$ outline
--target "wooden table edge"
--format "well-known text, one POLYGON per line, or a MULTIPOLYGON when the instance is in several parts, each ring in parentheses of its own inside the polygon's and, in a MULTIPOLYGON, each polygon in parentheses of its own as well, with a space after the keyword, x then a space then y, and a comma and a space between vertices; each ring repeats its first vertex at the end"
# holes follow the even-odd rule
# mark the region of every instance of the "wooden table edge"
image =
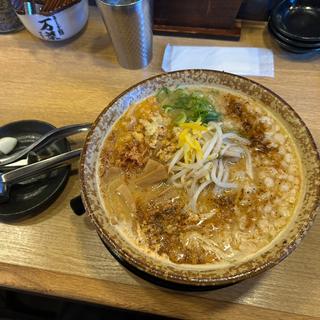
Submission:
POLYGON ((0 262, 0 287, 7 289, 16 290, 49 296, 81 301, 102 305, 107 305, 112 307, 156 314, 170 317, 208 319, 213 318, 217 320, 231 318, 248 319, 255 319, 255 317, 263 317, 264 320, 272 319, 320 319, 320 318, 274 310, 232 302, 228 302, 208 299, 203 297, 197 297, 178 292, 155 287, 143 287, 90 278, 23 266, 9 264, 0 262))

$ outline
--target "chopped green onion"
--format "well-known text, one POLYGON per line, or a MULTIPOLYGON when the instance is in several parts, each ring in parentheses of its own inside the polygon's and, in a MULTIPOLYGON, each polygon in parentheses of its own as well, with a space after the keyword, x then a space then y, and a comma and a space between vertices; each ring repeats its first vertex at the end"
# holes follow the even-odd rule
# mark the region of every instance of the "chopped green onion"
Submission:
POLYGON ((179 113, 177 117, 176 117, 174 122, 177 124, 181 124, 185 122, 186 122, 187 118, 187 117, 186 113, 182 111, 182 112, 179 113))
POLYGON ((168 96, 170 92, 170 90, 166 87, 164 87, 160 89, 156 96, 157 99, 159 103, 163 102, 168 96))
POLYGON ((166 106, 163 106, 163 108, 165 112, 166 113, 167 113, 173 110, 174 109, 170 106, 168 105, 164 105, 166 106))
POLYGON ((214 111, 211 111, 207 113, 207 115, 203 118, 203 122, 206 123, 213 121, 217 122, 220 118, 220 114, 214 111))
POLYGON ((166 113, 170 113, 173 118, 175 122, 177 119, 185 122, 196 121, 200 121, 204 123, 207 123, 211 121, 218 121, 220 117, 220 113, 216 112, 214 107, 211 102, 203 92, 199 91, 195 91, 191 92, 185 89, 179 88, 175 90, 170 90, 164 86, 158 93, 156 97, 158 101, 166 113))

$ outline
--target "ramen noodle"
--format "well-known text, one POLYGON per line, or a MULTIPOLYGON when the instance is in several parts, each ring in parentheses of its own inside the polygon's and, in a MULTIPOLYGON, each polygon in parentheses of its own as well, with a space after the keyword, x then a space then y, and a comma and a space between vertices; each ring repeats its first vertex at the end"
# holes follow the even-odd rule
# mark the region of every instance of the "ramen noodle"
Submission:
POLYGON ((114 125, 106 138, 101 152, 99 169, 101 197, 110 220, 123 236, 137 247, 171 263, 182 264, 216 264, 227 261, 234 261, 266 247, 285 227, 294 213, 302 183, 301 178, 300 160, 291 137, 280 121, 258 101, 224 88, 184 87, 175 89, 163 88, 157 94, 131 106, 114 125))

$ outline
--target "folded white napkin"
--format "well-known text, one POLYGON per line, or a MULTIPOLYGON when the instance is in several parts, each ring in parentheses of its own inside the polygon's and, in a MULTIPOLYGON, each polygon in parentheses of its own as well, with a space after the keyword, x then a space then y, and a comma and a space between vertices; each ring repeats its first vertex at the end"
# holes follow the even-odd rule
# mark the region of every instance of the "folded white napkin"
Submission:
POLYGON ((232 47, 178 46, 167 44, 163 57, 162 68, 165 72, 187 69, 209 69, 223 71, 246 76, 257 76, 274 77, 274 67, 273 54, 271 50, 263 48, 232 47))

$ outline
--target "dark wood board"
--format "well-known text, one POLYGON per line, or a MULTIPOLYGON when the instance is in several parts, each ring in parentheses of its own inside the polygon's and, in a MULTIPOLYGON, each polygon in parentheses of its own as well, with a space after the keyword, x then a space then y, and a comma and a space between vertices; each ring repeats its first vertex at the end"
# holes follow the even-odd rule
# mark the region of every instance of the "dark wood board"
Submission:
POLYGON ((183 26, 156 25, 156 23, 153 28, 154 34, 159 35, 163 35, 182 36, 189 37, 208 38, 215 39, 232 40, 236 41, 240 39, 241 33, 241 23, 237 22, 233 28, 224 29, 216 28, 187 27, 183 26))
POLYGON ((235 19, 243 0, 158 0, 154 0, 154 32, 157 34, 188 36, 206 38, 216 38, 221 39, 239 40, 240 36, 240 27, 235 25, 235 19))

